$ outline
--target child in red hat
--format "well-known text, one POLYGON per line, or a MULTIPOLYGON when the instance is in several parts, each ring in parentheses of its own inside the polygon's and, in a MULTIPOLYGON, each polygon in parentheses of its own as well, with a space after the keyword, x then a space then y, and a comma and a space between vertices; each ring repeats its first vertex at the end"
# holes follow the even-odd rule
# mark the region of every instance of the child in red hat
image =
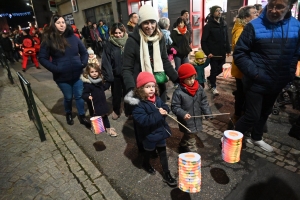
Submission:
MULTIPOLYGON (((197 74, 194 66, 188 63, 185 63, 180 66, 178 70, 178 74, 180 81, 180 85, 176 89, 173 94, 171 106, 172 111, 177 117, 178 121, 188 128, 192 132, 190 132, 179 124, 179 130, 185 134, 181 140, 180 145, 185 151, 190 152, 197 152, 196 140, 197 134, 201 132, 202 128, 202 118, 200 117, 194 118, 194 116, 207 115, 211 115, 212 113, 207 100, 207 97, 203 89, 196 79, 197 74)), ((211 116, 206 118, 212 118, 211 116)))
POLYGON ((163 170, 163 181, 172 186, 177 185, 176 180, 171 176, 168 165, 168 160, 166 150, 166 138, 170 137, 171 131, 167 123, 166 122, 165 118, 169 111, 168 107, 160 98, 158 94, 158 86, 154 77, 152 73, 148 72, 141 72, 138 76, 136 82, 136 87, 133 92, 126 95, 125 100, 128 103, 134 106, 132 114, 134 120, 136 132, 140 134, 136 136, 137 142, 141 141, 145 150, 144 153, 143 162, 142 166, 147 172, 153 175, 156 173, 155 169, 149 164, 151 152, 157 150, 163 170))

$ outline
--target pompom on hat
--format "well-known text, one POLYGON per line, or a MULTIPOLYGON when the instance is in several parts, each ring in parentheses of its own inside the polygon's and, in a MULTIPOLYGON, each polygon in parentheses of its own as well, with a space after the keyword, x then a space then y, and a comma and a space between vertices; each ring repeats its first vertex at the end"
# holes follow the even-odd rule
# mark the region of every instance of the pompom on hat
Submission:
POLYGON ((213 5, 210 9, 210 13, 213 17, 213 15, 216 9, 220 8, 221 10, 223 9, 219 6, 215 5, 214 7, 213 5))
POLYGON ((87 51, 89 55, 93 55, 94 53, 94 51, 89 47, 87 50, 87 51))
POLYGON ((204 57, 204 52, 202 50, 195 53, 195 59, 203 59, 204 57))
POLYGON ((178 72, 179 79, 182 80, 190 77, 194 75, 196 75, 196 71, 193 65, 189 64, 190 63, 186 63, 184 64, 183 64, 179 67, 178 72))
POLYGON ((156 83, 156 82, 155 78, 153 74, 149 72, 140 72, 137 78, 136 83, 136 87, 138 88, 150 82, 152 82, 156 83))
POLYGON ((149 5, 143 5, 139 10, 139 18, 138 25, 139 25, 143 22, 149 20, 155 20, 157 23, 159 19, 158 15, 158 11, 151 6, 149 5))

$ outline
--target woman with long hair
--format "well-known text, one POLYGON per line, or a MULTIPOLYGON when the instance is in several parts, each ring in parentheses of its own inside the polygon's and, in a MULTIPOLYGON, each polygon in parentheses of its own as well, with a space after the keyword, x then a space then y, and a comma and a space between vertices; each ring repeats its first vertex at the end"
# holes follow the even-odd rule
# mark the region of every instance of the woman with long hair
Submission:
MULTIPOLYGON (((103 75, 105 80, 111 83, 112 93, 112 102, 113 108, 112 119, 116 120, 120 117, 121 111, 121 105, 122 99, 126 91, 122 75, 122 71, 123 61, 122 56, 124 52, 124 47, 128 37, 125 26, 121 23, 114 23, 110 30, 110 36, 107 43, 102 55, 102 67, 103 75)), ((125 115, 129 117, 130 115, 127 108, 127 104, 125 102, 124 107, 125 115)))
POLYGON ((74 123, 72 116, 72 100, 74 96, 78 113, 78 117, 81 124, 84 124, 87 128, 91 127, 89 121, 85 118, 84 101, 82 98, 83 84, 80 78, 83 68, 87 65, 88 59, 88 55, 86 49, 81 41, 73 33, 72 27, 66 24, 64 18, 59 15, 53 15, 51 19, 49 27, 45 31, 43 37, 43 41, 41 45, 39 56, 39 60, 42 65, 51 72, 53 73, 53 78, 56 83, 64 95, 64 105, 66 116, 66 120, 69 125, 73 125, 74 123))

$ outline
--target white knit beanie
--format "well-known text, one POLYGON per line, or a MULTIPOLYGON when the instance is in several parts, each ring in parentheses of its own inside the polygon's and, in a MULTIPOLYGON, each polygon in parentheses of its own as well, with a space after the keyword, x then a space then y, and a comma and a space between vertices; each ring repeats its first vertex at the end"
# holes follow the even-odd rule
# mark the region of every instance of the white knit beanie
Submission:
POLYGON ((138 25, 139 25, 143 22, 147 20, 155 20, 157 23, 159 19, 158 16, 158 11, 151 6, 149 5, 143 5, 139 10, 139 18, 138 25))
POLYGON ((94 51, 89 47, 87 50, 88 54, 90 55, 94 54, 94 51))

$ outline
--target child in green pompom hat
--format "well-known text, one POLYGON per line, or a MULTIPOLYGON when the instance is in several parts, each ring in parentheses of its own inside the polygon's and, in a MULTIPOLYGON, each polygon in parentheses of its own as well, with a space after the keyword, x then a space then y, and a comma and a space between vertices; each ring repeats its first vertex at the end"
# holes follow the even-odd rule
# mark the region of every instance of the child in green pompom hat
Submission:
POLYGON ((197 75, 196 79, 203 88, 205 87, 204 83, 206 82, 204 68, 205 68, 209 65, 210 61, 210 57, 208 57, 205 61, 204 56, 204 52, 201 50, 200 50, 195 53, 195 58, 193 62, 191 64, 195 67, 197 74, 197 75))

